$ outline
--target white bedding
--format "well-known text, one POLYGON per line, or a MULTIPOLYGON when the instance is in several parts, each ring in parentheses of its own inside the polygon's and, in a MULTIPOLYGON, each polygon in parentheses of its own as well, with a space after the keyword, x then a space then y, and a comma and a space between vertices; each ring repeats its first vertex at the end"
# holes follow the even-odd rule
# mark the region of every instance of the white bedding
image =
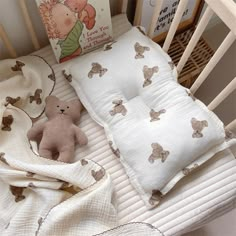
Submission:
MULTIPOLYGON (((88 146, 76 149, 76 159, 86 158, 94 160, 104 167, 111 175, 115 189, 118 205, 118 216, 121 224, 131 222, 143 221, 152 224, 157 227, 166 235, 180 235, 185 232, 198 228, 210 221, 236 207, 236 161, 233 155, 228 151, 224 151, 201 167, 197 171, 178 183, 176 187, 170 192, 156 209, 148 211, 142 200, 131 186, 122 166, 110 149, 103 129, 93 121, 86 111, 83 111, 81 119, 80 126, 88 137, 89 141, 88 146)), ((53 67, 56 77, 56 85, 54 89, 53 94, 63 100, 69 100, 76 98, 76 94, 72 88, 62 75, 62 70, 64 65, 55 64, 56 61, 50 47, 48 46, 33 54, 41 56, 53 67)), ((125 15, 120 15, 113 18, 113 22, 114 36, 116 37, 127 31, 131 27, 127 20, 125 15)))

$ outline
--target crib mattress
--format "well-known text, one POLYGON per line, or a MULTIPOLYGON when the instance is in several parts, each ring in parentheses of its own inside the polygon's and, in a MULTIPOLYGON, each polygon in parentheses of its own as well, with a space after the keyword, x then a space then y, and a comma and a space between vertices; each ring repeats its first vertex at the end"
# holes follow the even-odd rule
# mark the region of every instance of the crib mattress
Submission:
MULTIPOLYGON (((236 207, 236 161, 231 152, 227 150, 219 154, 213 158, 194 173, 180 181, 172 191, 166 196, 158 207, 152 210, 147 210, 143 202, 131 185, 127 176, 122 166, 117 158, 110 149, 103 128, 94 122, 86 111, 82 111, 80 126, 88 137, 90 143, 85 147, 80 147, 76 149, 76 159, 87 158, 99 163, 109 172, 112 178, 114 186, 114 190, 117 200, 118 216, 121 224, 129 222, 138 222, 140 221, 152 224, 162 231, 164 235, 180 235, 191 230, 196 229, 231 210, 236 207)), ((45 59, 53 68, 57 79, 53 94, 63 100, 70 100, 78 97, 76 93, 62 75, 63 64, 57 64, 50 45, 32 54, 38 55, 45 59)), ((113 18, 113 22, 114 38, 132 28, 125 15, 119 15, 113 18)))

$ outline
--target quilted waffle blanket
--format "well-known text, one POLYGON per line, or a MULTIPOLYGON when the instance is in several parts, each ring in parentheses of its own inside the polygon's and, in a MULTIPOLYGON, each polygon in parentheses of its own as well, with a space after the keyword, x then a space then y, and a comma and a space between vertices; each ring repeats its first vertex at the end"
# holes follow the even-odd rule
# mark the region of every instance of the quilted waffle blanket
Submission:
POLYGON ((69 164, 47 159, 39 156, 34 152, 26 134, 32 125, 32 121, 42 114, 45 104, 44 99, 52 92, 55 82, 55 75, 49 65, 42 59, 36 56, 27 56, 14 60, 5 60, 0 63, 0 117, 1 121, 0 132, 0 230, 1 234, 6 236, 15 235, 19 236, 28 235, 44 236, 77 235, 83 236, 96 235, 162 235, 159 230, 147 224, 135 223, 118 226, 117 218, 111 180, 103 167, 92 161, 83 159, 75 163, 69 164))

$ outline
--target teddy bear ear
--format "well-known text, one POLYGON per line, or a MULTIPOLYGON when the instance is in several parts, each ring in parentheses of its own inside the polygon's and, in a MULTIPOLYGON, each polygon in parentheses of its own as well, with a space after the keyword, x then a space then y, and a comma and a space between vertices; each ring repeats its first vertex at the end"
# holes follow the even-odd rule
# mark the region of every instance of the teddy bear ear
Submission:
POLYGON ((52 103, 57 102, 60 100, 56 97, 51 95, 52 96, 47 96, 45 100, 46 103, 48 103, 51 102, 49 103, 54 102, 52 103))

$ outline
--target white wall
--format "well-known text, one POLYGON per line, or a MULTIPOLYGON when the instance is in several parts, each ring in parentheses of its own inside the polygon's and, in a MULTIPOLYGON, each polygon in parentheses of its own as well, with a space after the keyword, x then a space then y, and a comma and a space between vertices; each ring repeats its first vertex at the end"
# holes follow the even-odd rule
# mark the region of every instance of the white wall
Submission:
MULTIPOLYGON (((29 35, 25 26, 23 17, 22 16, 19 5, 19 0, 0 0, 0 22, 4 27, 6 31, 10 38, 10 40, 16 49, 18 55, 25 55, 33 51, 33 46, 29 37, 29 35)), ((45 31, 44 27, 40 18, 39 13, 34 0, 26 0, 27 4, 33 24, 35 27, 38 38, 41 46, 44 46, 48 44, 48 40, 45 31)), ((110 0, 112 14, 116 14, 118 10, 118 0, 110 0)), ((8 54, 5 49, 0 39, 0 59, 7 58, 8 54)))

